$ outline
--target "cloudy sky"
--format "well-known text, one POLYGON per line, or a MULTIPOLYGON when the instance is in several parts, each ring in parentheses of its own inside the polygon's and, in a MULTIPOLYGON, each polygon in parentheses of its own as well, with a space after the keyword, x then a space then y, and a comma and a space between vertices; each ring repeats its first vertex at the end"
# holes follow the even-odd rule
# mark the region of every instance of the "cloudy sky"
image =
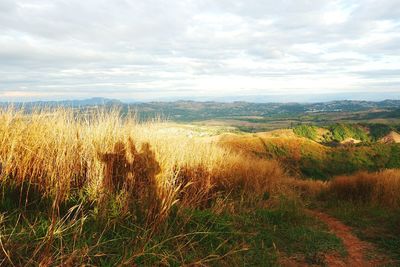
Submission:
POLYGON ((303 95, 340 93, 400 94, 400 0, 345 0, 341 1, 327 0, 170 0, 0 0, 0 100, 66 99, 99 96, 129 100, 139 100, 256 95, 303 95))

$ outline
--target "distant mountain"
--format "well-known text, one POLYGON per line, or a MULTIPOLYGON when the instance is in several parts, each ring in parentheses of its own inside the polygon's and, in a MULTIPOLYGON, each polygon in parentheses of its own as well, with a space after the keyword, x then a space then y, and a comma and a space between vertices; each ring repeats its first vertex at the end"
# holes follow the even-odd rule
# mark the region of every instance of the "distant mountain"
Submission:
POLYGON ((95 97, 93 98, 92 98, 80 100, 60 101, 58 104, 64 105, 83 106, 88 106, 107 105, 119 105, 123 103, 120 100, 104 98, 100 97, 95 97))
MULTIPOLYGON (((100 97, 93 97, 93 98, 78 100, 72 100, 50 101, 43 101, 23 102, 25 103, 20 102, 16 102, 12 103, 14 106, 33 107, 75 107, 98 106, 105 106, 124 105, 123 104, 120 100, 104 98, 100 97)), ((2 102, 1 105, 8 105, 11 103, 2 102)))
MULTIPOLYGON (((191 96, 186 99, 192 100, 205 102, 205 101, 228 102, 235 102, 268 103, 275 102, 284 103, 293 102, 306 103, 327 102, 340 100, 377 101, 382 101, 386 99, 400 99, 400 92, 388 92, 381 91, 377 92, 373 92, 331 93, 322 93, 302 94, 298 93, 288 94, 278 94, 270 95, 266 94, 252 95, 237 95, 215 96, 204 96, 200 97, 196 96, 191 96)), ((171 102, 180 99, 185 99, 183 96, 178 98, 176 97, 165 98, 161 98, 156 101, 171 102)))
POLYGON ((189 109, 214 108, 231 108, 247 106, 248 107, 264 107, 268 109, 297 109, 303 111, 308 111, 317 110, 328 111, 347 110, 351 111, 358 110, 362 110, 372 108, 400 108, 400 100, 396 100, 388 99, 381 101, 349 100, 320 101, 318 102, 284 102, 276 101, 266 102, 238 101, 205 101, 185 100, 167 101, 135 102, 131 101, 127 102, 123 102, 117 99, 112 99, 100 97, 92 97, 94 98, 71 100, 37 101, 25 102, 0 102, 0 105, 8 105, 12 103, 13 105, 36 106, 71 106, 76 107, 110 105, 125 105, 143 107, 178 108, 189 109))

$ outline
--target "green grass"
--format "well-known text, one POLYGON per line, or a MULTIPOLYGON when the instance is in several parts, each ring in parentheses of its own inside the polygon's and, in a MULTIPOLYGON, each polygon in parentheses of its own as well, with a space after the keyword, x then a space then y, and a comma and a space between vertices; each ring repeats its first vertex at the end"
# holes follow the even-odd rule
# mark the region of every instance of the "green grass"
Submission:
POLYGON ((246 216, 241 224, 244 229, 253 229, 255 238, 248 240, 254 248, 247 263, 251 266, 258 266, 262 265, 262 261, 258 261, 265 251, 262 247, 267 247, 283 253, 289 256, 298 256, 301 260, 311 264, 324 264, 317 261, 321 260, 317 255, 336 251, 345 256, 345 251, 340 239, 330 233, 325 226, 314 218, 307 216, 300 210, 299 210, 289 202, 284 202, 285 204, 279 208, 274 210, 258 210, 250 215, 246 216))
POLYGON ((324 210, 328 213, 337 218, 347 225, 353 227, 354 233, 361 239, 375 244, 383 253, 400 262, 400 210, 395 210, 364 204, 359 202, 355 203, 354 202, 330 200, 324 204, 324 210))
MULTIPOLYGON (((293 201, 282 199, 278 207, 267 209, 241 207, 236 213, 226 212, 217 214, 208 209, 191 209, 175 207, 167 220, 153 231, 144 223, 130 215, 120 215, 116 210, 100 212, 88 203, 79 204, 72 200, 62 205, 59 216, 52 221, 51 202, 34 198, 28 206, 22 207, 16 202, 8 201, 15 198, 15 190, 3 190, 0 212, 0 224, 2 245, 13 263, 18 266, 26 264, 37 265, 46 258, 52 266, 67 262, 74 265, 114 266, 120 264, 135 264, 139 266, 178 266, 195 263, 210 266, 277 266, 281 255, 294 256, 309 263, 322 264, 319 255, 336 251, 344 255, 344 249, 340 240, 329 232, 326 227, 315 219, 305 215, 301 207, 293 201)), ((0 252, 4 259, 4 252, 0 252)))

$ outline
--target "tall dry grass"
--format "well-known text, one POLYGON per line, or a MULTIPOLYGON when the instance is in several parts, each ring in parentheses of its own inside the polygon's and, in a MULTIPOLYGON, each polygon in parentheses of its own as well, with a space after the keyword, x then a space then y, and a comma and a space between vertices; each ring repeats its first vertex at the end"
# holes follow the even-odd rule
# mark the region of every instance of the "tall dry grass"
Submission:
POLYGON ((333 179, 327 189, 329 193, 334 195, 335 198, 354 201, 361 201, 364 203, 369 203, 394 208, 400 208, 400 170, 386 170, 374 173, 362 172, 349 176, 340 176, 333 179))
POLYGON ((121 117, 118 110, 109 111, 99 110, 83 113, 77 113, 70 109, 38 110, 26 115, 23 111, 10 108, 0 111, 0 143, 1 181, 5 184, 12 183, 29 193, 20 195, 20 205, 27 204, 30 190, 35 190, 44 196, 52 198, 57 205, 77 193, 89 200, 98 202, 121 193, 125 194, 123 203, 137 205, 162 217, 167 215, 171 207, 176 203, 183 205, 199 207, 207 205, 214 199, 222 194, 239 194, 250 197, 259 197, 268 192, 278 191, 279 180, 286 176, 276 162, 254 158, 236 153, 217 145, 206 139, 198 138, 189 138, 183 134, 177 134, 158 130, 163 127, 161 122, 138 123, 134 115, 121 117))

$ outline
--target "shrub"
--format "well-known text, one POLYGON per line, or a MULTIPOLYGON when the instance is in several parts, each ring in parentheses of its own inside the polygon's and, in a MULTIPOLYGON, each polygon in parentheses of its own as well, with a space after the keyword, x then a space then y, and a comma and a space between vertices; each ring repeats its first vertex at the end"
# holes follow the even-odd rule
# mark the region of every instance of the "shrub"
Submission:
POLYGON ((331 132, 332 137, 333 141, 341 142, 348 138, 352 138, 366 142, 366 141, 370 141, 367 133, 364 129, 357 125, 345 124, 339 123, 328 127, 331 132))
POLYGON ((378 124, 368 124, 367 126, 369 129, 371 138, 375 141, 377 141, 383 137, 389 134, 393 129, 391 126, 384 124, 380 124, 376 123, 378 124))
POLYGON ((307 138, 312 140, 316 140, 317 138, 317 127, 309 125, 298 125, 300 126, 296 126, 293 130, 296 135, 307 138))

